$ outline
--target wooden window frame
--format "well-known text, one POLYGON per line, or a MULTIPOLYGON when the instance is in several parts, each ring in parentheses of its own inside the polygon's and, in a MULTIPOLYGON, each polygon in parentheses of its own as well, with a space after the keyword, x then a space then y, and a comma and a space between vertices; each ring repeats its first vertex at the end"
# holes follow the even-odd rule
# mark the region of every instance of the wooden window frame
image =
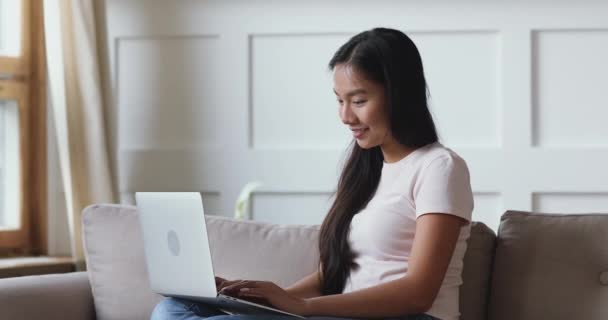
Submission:
POLYGON ((3 77, 0 81, 0 99, 15 100, 18 105, 20 134, 19 138, 21 167, 20 172, 20 228, 12 230, 0 230, 0 256, 19 256, 44 255, 48 253, 47 242, 47 147, 47 127, 46 94, 47 88, 44 37, 43 10, 43 0, 22 0, 21 39, 21 51, 19 57, 6 57, 0 56, 0 73, 3 77))

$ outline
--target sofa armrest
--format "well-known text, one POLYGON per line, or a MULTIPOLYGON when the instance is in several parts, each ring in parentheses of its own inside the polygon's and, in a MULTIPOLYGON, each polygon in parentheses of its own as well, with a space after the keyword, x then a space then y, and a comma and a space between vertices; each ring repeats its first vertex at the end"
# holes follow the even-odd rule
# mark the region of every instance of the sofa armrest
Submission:
POLYGON ((37 320, 41 319, 50 320, 95 320, 94 305, 87 272, 77 272, 72 273, 21 277, 0 279, 0 318, 7 319, 37 320))

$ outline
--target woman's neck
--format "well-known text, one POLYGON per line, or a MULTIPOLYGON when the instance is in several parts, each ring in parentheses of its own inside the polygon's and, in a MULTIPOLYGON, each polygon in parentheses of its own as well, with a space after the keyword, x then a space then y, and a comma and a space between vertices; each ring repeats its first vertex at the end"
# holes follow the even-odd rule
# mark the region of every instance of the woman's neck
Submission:
POLYGON ((392 163, 397 162, 405 157, 411 153, 414 149, 409 148, 399 143, 394 139, 390 139, 390 141, 387 141, 380 146, 384 157, 384 162, 388 163, 392 163))

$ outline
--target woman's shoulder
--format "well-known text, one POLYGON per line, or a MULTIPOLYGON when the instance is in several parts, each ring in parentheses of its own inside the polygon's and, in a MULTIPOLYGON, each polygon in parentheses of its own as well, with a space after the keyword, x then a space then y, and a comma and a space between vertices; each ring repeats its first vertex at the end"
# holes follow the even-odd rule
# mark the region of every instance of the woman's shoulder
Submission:
POLYGON ((437 142, 425 146, 420 148, 418 157, 416 157, 417 164, 421 169, 430 167, 443 166, 453 167, 454 166, 467 168, 466 161, 462 157, 453 150, 444 146, 442 143, 437 142))

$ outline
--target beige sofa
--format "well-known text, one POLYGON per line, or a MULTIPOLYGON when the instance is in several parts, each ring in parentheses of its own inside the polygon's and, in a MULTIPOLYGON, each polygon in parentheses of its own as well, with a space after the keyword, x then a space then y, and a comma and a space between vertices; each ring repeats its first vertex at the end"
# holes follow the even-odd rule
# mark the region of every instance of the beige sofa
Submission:
MULTIPOLYGON (((608 215, 594 214, 581 215, 533 214, 522 212, 508 212, 502 217, 498 237, 482 223, 474 223, 465 260, 460 305, 463 320, 537 320, 608 319, 608 215)), ((83 212, 83 229, 88 271, 77 273, 16 278, 0 280, 0 319, 47 320, 75 320, 148 319, 151 310, 161 297, 151 292, 148 285, 136 208, 116 205, 93 205, 83 212)), ((281 226, 209 216, 207 221, 216 273, 229 278, 238 278, 271 280, 281 285, 287 285, 313 271, 317 263, 317 226, 281 226)))

